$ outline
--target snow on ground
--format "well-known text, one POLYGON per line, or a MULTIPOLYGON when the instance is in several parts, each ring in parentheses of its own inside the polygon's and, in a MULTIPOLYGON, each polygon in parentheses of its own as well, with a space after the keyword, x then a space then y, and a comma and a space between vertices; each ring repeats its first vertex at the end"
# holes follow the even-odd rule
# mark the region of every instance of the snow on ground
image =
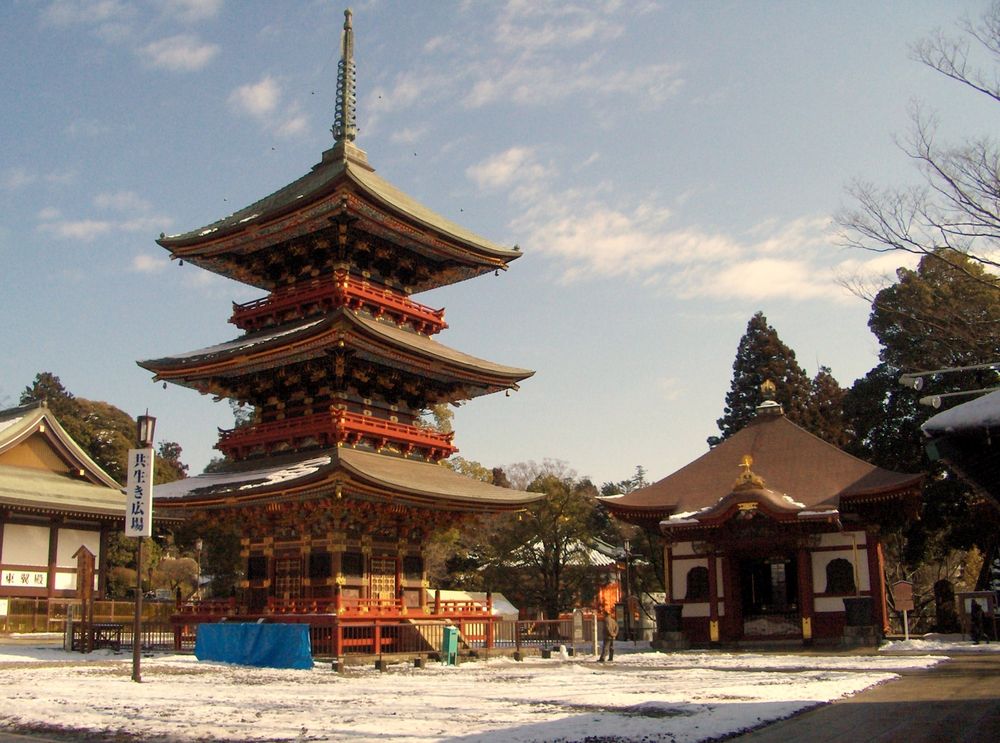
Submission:
MULTIPOLYGON (((400 663, 382 674, 370 666, 353 666, 337 674, 325 663, 305 671, 252 668, 199 661, 190 655, 161 654, 143 657, 141 685, 131 681, 132 654, 97 651, 86 656, 62 651, 53 640, 0 645, 0 697, 4 698, 0 727, 57 727, 128 734, 142 740, 201 741, 398 741, 409 743, 440 741, 701 741, 752 728, 895 678, 899 672, 931 667, 945 658, 935 653, 954 651, 956 643, 937 639, 890 643, 882 654, 834 653, 733 653, 718 651, 658 652, 624 643, 612 664, 598 664, 590 654, 517 662, 507 659, 466 662, 454 668, 432 663, 422 670, 400 663)), ((974 646, 965 641, 961 650, 992 646, 974 646)))

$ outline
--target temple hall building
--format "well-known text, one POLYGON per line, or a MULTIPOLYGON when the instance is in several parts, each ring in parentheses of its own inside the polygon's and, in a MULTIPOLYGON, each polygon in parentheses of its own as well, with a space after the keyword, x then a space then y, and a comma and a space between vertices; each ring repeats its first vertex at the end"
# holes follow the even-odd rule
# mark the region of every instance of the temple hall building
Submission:
POLYGON ((779 404, 769 399, 759 406, 753 422, 696 460, 656 483, 604 503, 614 516, 663 535, 667 603, 681 616, 676 630, 694 643, 766 640, 840 641, 855 628, 868 628, 868 637, 857 635, 864 642, 889 629, 881 538, 882 529, 918 517, 923 475, 901 474, 876 467, 844 452, 787 420, 779 404))
POLYGON ((125 497, 120 486, 73 441, 43 401, 0 411, 0 615, 6 615, 10 600, 20 598, 69 599, 78 598, 77 552, 84 547, 95 557, 95 590, 103 596, 107 582, 107 543, 111 535, 124 529, 125 497))

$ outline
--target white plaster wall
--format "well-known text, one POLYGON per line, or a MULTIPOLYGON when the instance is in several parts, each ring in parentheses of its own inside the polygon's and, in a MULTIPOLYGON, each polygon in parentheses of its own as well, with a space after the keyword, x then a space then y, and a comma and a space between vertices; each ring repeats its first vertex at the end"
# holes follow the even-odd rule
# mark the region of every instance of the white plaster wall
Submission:
POLYGON ((57 562, 57 567, 77 567, 77 560, 72 556, 82 546, 86 546, 95 556, 95 567, 99 565, 100 555, 100 532, 72 529, 58 529, 57 562))
POLYGON ((679 560, 675 558, 672 563, 671 579, 674 599, 684 599, 687 589, 687 574, 692 568, 699 567, 708 567, 708 559, 703 557, 679 560))
POLYGON ((820 544, 821 547, 844 547, 851 548, 853 543, 852 536, 856 538, 859 549, 864 549, 866 544, 866 535, 864 531, 857 531, 853 532, 845 532, 825 533, 821 535, 820 544))
MULTIPOLYGON (((813 576, 813 588, 815 592, 820 593, 825 592, 827 583, 826 574, 827 565, 835 559, 845 559, 854 566, 855 552, 850 532, 849 533, 823 534, 821 546, 826 547, 839 547, 839 549, 813 552, 811 556, 813 576)), ((870 590, 868 559, 864 532, 853 532, 857 540, 857 546, 856 557, 857 561, 856 582, 859 590, 864 591, 870 590)), ((844 610, 842 603, 837 610, 844 610)))
POLYGON ((44 570, 48 569, 50 530, 48 526, 41 526, 17 524, 4 524, 3 547, 0 562, 6 565, 37 566, 44 570))
POLYGON ((815 599, 815 612, 844 612, 845 608, 843 600, 843 597, 823 597, 815 599))

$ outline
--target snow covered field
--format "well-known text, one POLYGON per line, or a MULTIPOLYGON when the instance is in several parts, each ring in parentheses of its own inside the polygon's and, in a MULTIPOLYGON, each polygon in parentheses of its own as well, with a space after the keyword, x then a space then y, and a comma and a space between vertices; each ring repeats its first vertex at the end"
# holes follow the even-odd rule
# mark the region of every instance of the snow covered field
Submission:
MULTIPOLYGON (((592 656, 467 662, 455 668, 432 664, 421 670, 401 663, 382 674, 370 667, 351 667, 344 674, 333 673, 326 663, 308 671, 261 669, 200 662, 190 655, 156 655, 143 658, 141 685, 131 681, 131 654, 100 651, 84 656, 39 643, 0 645, 0 694, 6 700, 0 713, 0 726, 68 728, 125 733, 142 740, 201 741, 402 741, 408 743, 439 741, 700 741, 751 728, 894 678, 900 670, 931 667, 957 646, 950 638, 889 644, 878 655, 743 653, 704 651, 660 653, 623 643, 613 664, 597 664, 592 656)), ((964 641, 962 651, 995 652, 999 644, 975 646, 964 641)))

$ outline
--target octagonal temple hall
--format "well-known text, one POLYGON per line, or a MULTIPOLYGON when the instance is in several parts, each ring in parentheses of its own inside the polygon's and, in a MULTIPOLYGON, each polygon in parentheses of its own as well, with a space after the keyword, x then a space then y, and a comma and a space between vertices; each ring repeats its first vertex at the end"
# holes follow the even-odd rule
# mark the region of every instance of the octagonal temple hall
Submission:
POLYGON ((221 432, 216 446, 225 456, 225 469, 156 487, 155 508, 160 514, 197 513, 202 517, 239 525, 247 576, 234 610, 245 613, 291 610, 323 611, 335 599, 341 612, 396 614, 427 605, 424 548, 429 534, 472 513, 517 510, 539 497, 460 476, 440 462, 456 450, 451 437, 420 424, 420 415, 431 407, 514 389, 534 372, 481 359, 443 345, 434 337, 445 328, 444 311, 414 301, 413 294, 506 269, 521 252, 495 244, 431 211, 378 175, 356 144, 353 32, 350 11, 346 12, 338 76, 333 146, 307 174, 255 203, 205 227, 157 240, 175 259, 261 289, 266 296, 234 307, 230 321, 243 332, 237 337, 209 348, 138 362, 159 379, 253 407, 252 423, 221 432))

